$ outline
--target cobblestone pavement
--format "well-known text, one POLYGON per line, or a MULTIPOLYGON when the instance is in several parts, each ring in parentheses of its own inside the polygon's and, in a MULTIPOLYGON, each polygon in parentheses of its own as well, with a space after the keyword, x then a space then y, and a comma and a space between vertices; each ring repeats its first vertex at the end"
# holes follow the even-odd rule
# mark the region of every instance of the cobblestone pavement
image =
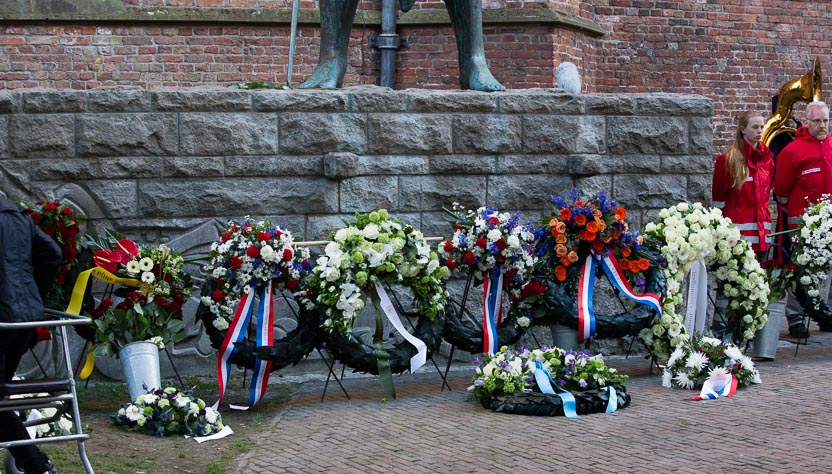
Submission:
POLYGON ((659 375, 650 375, 647 359, 612 359, 609 363, 632 376, 625 386, 633 398, 630 407, 613 414, 594 414, 575 420, 558 417, 533 417, 495 413, 481 407, 466 390, 472 373, 468 370, 452 371, 448 378, 453 390, 440 391, 440 378, 435 371, 395 377, 398 399, 385 402, 376 378, 348 378, 343 382, 352 400, 331 384, 322 403, 323 382, 304 383, 263 432, 254 448, 238 458, 234 472, 244 473, 600 473, 680 472, 783 473, 832 472, 832 454, 827 452, 832 421, 828 399, 832 386, 832 333, 820 333, 813 324, 812 336, 795 357, 793 344, 782 342, 775 361, 758 362, 763 383, 739 390, 734 398, 695 402, 684 399, 694 393, 661 387, 659 375))

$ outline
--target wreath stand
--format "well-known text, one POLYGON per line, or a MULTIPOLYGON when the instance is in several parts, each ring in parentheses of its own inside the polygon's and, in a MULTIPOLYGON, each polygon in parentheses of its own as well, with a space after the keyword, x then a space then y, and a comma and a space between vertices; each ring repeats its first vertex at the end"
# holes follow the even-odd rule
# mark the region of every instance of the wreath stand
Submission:
MULTIPOLYGON (((325 358, 319 347, 318 351, 328 368, 327 378, 322 392, 321 403, 324 400, 330 380, 334 379, 338 384, 349 401, 350 397, 342 383, 345 372, 346 364, 342 364, 340 379, 333 369, 337 360, 333 357, 331 362, 325 358)), ((397 312, 401 314, 405 314, 404 307, 399 300, 395 293, 391 289, 389 284, 385 283, 384 286, 387 291, 392 297, 392 301, 397 312)), ((431 353, 429 359, 442 379, 442 389, 447 386, 449 391, 453 389, 447 384, 446 372, 444 375, 431 353)), ((410 318, 406 318, 411 330, 415 330, 415 327, 410 318)))

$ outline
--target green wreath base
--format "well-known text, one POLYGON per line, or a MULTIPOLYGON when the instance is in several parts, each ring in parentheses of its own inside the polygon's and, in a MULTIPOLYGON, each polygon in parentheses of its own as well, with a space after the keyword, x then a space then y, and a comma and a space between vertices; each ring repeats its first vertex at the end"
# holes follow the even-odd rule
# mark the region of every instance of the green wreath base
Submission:
MULTIPOLYGON (((548 288, 545 294, 545 298, 548 308, 543 316, 533 318, 532 325, 542 325, 561 324, 574 329, 578 328, 577 288, 582 265, 574 265, 568 269, 567 277, 564 282, 546 281, 548 288)), ((636 334, 642 329, 649 326, 654 316, 654 311, 646 305, 638 304, 632 310, 610 315, 606 314, 596 314, 596 333, 594 337, 598 339, 611 338, 617 338, 636 334)), ((638 256, 649 259, 651 265, 645 276, 645 292, 656 294, 661 298, 666 293, 666 279, 663 272, 662 266, 658 261, 659 253, 655 250, 644 248, 638 251, 638 256)), ((604 278, 603 270, 599 270, 599 278, 604 278)))
MULTIPOLYGON (((564 416, 563 401, 557 395, 546 395, 539 393, 524 395, 514 395, 494 397, 479 397, 479 401, 484 408, 492 410, 496 412, 532 416, 564 416)), ((602 390, 593 390, 582 392, 573 393, 576 403, 576 412, 580 415, 605 412, 609 399, 609 392, 602 390)), ((618 409, 626 408, 630 403, 631 399, 624 385, 613 385, 616 391, 618 409)))
MULTIPOLYGON (((256 357, 262 360, 272 361, 271 371, 275 371, 290 365, 295 365, 307 356, 313 350, 320 345, 319 319, 316 311, 306 310, 304 304, 299 304, 298 326, 284 337, 274 341, 274 346, 262 347, 257 347, 253 341, 247 340, 235 343, 236 352, 230 359, 231 363, 247 369, 253 369, 256 357)), ((225 339, 228 330, 219 330, 212 324, 215 317, 208 307, 200 303, 196 313, 196 319, 201 321, 210 339, 212 347, 218 350, 225 339)), ((215 281, 208 279, 202 286, 201 295, 210 296, 216 287, 215 281)))
MULTIPOLYGON (((348 336, 321 330, 322 341, 333 357, 357 372, 379 375, 378 362, 373 345, 359 340, 352 335, 348 336)), ((412 334, 427 345, 428 360, 439 347, 442 341, 443 329, 445 322, 445 312, 440 312, 431 320, 425 317, 420 317, 412 334)), ((391 372, 397 374, 409 371, 410 367, 410 359, 417 354, 417 349, 404 339, 403 341, 392 346, 385 345, 385 349, 388 353, 391 372)), ((325 320, 325 312, 322 307, 319 311, 319 321, 325 320)), ((408 316, 403 314, 402 318, 408 316)))

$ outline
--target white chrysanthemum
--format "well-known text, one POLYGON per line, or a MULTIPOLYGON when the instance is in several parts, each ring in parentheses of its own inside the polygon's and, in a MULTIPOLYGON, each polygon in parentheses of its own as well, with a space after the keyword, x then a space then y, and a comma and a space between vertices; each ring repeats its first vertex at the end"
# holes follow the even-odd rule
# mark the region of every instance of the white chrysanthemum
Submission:
POLYGON ((676 347, 674 351, 670 355, 667 362, 667 366, 672 366, 685 355, 685 350, 681 347, 676 347))
POLYGON ((667 388, 671 388, 672 386, 673 373, 666 369, 663 371, 662 378, 662 386, 667 388))
POLYGON ((142 403, 146 405, 155 403, 158 399, 158 397, 151 393, 149 394, 143 394, 138 396, 136 400, 136 403, 142 403))
POLYGON ((224 318, 218 317, 219 318, 215 318, 212 322, 213 325, 217 330, 224 331, 228 329, 229 325, 228 321, 224 318))
POLYGON ((685 367, 693 368, 697 370, 702 370, 708 363, 708 359, 706 355, 700 351, 692 352, 688 356, 685 363, 685 367))
POLYGON ((522 327, 523 328, 527 328, 530 324, 530 320, 529 318, 525 316, 520 316, 522 317, 518 317, 516 321, 518 326, 522 327))
POLYGON ((743 357, 742 351, 736 346, 732 344, 727 345, 724 352, 727 357, 734 360, 738 360, 743 357))
POLYGON ((694 386, 694 382, 690 378, 686 372, 679 372, 673 379, 679 387, 686 389, 692 389, 694 386))
POLYGON ((709 378, 720 376, 727 374, 729 372, 723 367, 713 367, 708 373, 709 378))

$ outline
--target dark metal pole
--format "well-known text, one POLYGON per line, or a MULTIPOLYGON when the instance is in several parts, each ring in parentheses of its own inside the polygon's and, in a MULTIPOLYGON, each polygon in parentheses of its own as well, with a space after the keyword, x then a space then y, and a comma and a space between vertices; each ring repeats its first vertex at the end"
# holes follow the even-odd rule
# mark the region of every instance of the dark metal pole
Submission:
POLYGON ((382 10, 381 33, 378 39, 378 47, 381 51, 381 72, 380 85, 384 87, 394 88, 395 84, 395 52, 399 45, 399 38, 396 32, 396 10, 397 0, 382 0, 382 10))

